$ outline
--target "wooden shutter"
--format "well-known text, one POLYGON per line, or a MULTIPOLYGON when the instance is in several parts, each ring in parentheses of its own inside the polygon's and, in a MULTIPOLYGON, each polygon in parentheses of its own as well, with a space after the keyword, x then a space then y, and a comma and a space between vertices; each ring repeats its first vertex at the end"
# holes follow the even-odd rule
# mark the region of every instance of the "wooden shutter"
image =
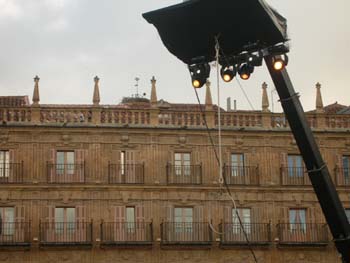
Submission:
POLYGON ((336 179, 337 185, 345 185, 345 181, 343 167, 343 156, 340 154, 339 154, 335 157, 337 158, 336 171, 336 179))
POLYGON ((14 231, 17 243, 18 242, 24 242, 25 240, 25 238, 30 238, 26 235, 28 235, 28 225, 26 225, 25 218, 25 207, 22 205, 20 205, 15 207, 15 221, 14 225, 15 229, 14 231))
MULTIPOLYGON (((19 165, 14 163, 16 162, 15 155, 15 150, 11 149, 9 151, 9 164, 4 164, 8 166, 6 167, 5 165, 5 169, 9 169, 9 173, 8 174, 9 178, 7 178, 9 182, 16 182, 16 177, 20 176, 19 175, 20 170, 18 166, 19 165)), ((6 179, 5 177, 4 179, 6 179)))
POLYGON ((40 240, 51 242, 49 241, 55 241, 55 207, 51 205, 46 205, 48 206, 42 206, 41 209, 40 231, 40 240))
POLYGON ((75 174, 74 172, 75 180, 73 181, 84 182, 85 180, 85 173, 84 169, 85 167, 84 160, 85 162, 84 150, 82 149, 77 149, 79 150, 75 150, 75 174))
POLYGON ((287 180, 288 172, 287 170, 288 166, 288 154, 286 153, 281 153, 280 156, 280 165, 281 179, 281 183, 283 184, 287 183, 286 180, 287 180))
POLYGON ((114 233, 114 237, 115 241, 125 241, 126 233, 126 229, 125 220, 126 214, 125 216, 126 207, 124 206, 115 206, 115 214, 114 233))
POLYGON ((204 210, 203 206, 199 205, 194 208, 194 216, 193 221, 194 223, 193 228, 194 240, 201 241, 205 241, 209 240, 209 226, 207 220, 204 220, 204 210))
POLYGON ((56 160, 57 153, 56 149, 51 149, 50 152, 50 160, 47 170, 48 168, 49 178, 49 182, 53 182, 55 181, 56 173, 56 166, 57 158, 56 160))
POLYGON ((144 207, 143 205, 139 205, 135 207, 135 211, 136 215, 135 214, 136 220, 135 226, 136 228, 136 240, 138 241, 142 241, 146 240, 147 232, 147 227, 145 222, 144 211, 144 207))
POLYGON ((75 207, 76 226, 75 224, 76 233, 75 240, 77 240, 79 242, 85 242, 89 240, 87 239, 90 239, 92 230, 89 222, 88 221, 86 213, 86 206, 80 205, 75 207))

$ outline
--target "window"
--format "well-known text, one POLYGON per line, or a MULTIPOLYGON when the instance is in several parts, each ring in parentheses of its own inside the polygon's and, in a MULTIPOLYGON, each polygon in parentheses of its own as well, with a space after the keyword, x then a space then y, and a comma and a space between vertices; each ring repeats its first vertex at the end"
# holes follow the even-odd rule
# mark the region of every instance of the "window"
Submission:
POLYGON ((0 178, 10 177, 9 176, 9 171, 10 167, 9 158, 9 151, 2 151, 4 150, 0 151, 0 178))
POLYGON ((55 229, 57 234, 70 233, 74 232, 75 228, 75 208, 67 207, 56 207, 55 210, 55 229))
POLYGON ((244 154, 231 154, 231 176, 244 176, 245 173, 244 168, 244 154))
POLYGON ((125 175, 125 171, 126 157, 126 153, 125 151, 121 151, 120 154, 120 171, 121 175, 125 175))
POLYGON ((135 207, 126 207, 126 217, 127 231, 128 233, 132 232, 131 233, 135 231, 135 207))
POLYGON ((236 211, 233 207, 232 212, 232 217, 233 229, 233 233, 240 233, 241 231, 241 227, 237 214, 237 212, 239 216, 243 225, 244 229, 247 234, 250 234, 251 232, 251 209, 249 208, 237 208, 237 210, 236 211))
POLYGON ((350 178, 350 156, 343 156, 342 159, 343 171, 345 182, 349 182, 350 178))
POLYGON ((190 233, 192 232, 193 214, 193 208, 185 207, 176 207, 178 208, 174 208, 174 215, 175 229, 175 233, 190 233))
POLYGON ((175 169, 175 175, 180 176, 190 176, 191 174, 191 157, 190 153, 175 153, 174 159, 175 169))
POLYGON ((56 157, 56 174, 59 175, 72 175, 74 174, 75 166, 75 156, 74 151, 58 151, 56 157))
POLYGON ((297 231, 306 232, 306 209, 289 209, 289 216, 290 230, 293 231, 297 231))
POLYGON ((288 155, 288 176, 291 177, 303 177, 304 175, 304 169, 303 160, 301 155, 288 155))
POLYGON ((348 208, 349 209, 345 209, 345 211, 347 218, 350 224, 350 209, 348 208))
POLYGON ((14 213, 15 215, 14 208, 12 207, 2 207, 0 208, 1 226, 1 230, 0 234, 3 235, 13 235, 14 233, 15 228, 14 213))

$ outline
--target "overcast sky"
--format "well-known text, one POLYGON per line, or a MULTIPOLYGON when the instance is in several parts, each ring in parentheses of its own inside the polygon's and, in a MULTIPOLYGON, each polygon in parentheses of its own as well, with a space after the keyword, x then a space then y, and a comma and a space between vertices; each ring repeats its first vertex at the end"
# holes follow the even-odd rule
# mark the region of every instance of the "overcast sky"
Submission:
MULTIPOLYGON (((62 104, 92 104, 93 78, 97 74, 100 78, 101 104, 117 104, 124 97, 135 93, 135 77, 140 77, 140 93, 150 94, 150 80, 153 75, 157 78, 158 99, 162 98, 170 102, 187 103, 195 103, 196 101, 186 66, 166 50, 161 41, 155 28, 142 18, 142 13, 181 2, 168 0, 21 0, 0 0, 0 91, 0 95, 28 95, 32 98, 33 86, 33 77, 37 74, 40 78, 40 97, 43 104, 55 103, 62 104)), ((315 108, 315 82, 321 82, 324 105, 337 102, 349 105, 350 87, 350 18, 348 14, 350 7, 350 0, 289 0, 268 0, 269 3, 288 19, 289 33, 291 40, 290 64, 287 66, 296 90, 300 92, 305 111, 315 108)), ((277 100, 277 94, 272 92, 274 88, 265 66, 256 69, 250 80, 241 82, 255 109, 261 109, 261 85, 265 80, 269 86, 268 94, 277 100)), ((236 81, 221 85, 222 100, 229 96, 237 100, 238 109, 251 109, 236 81)), ((212 83, 216 83, 216 76, 212 70, 211 79, 212 83)), ((213 97, 216 102, 216 86, 212 86, 213 97)), ((200 94, 203 101, 205 92, 202 88, 200 94)), ((275 101, 275 111, 280 109, 275 101)))

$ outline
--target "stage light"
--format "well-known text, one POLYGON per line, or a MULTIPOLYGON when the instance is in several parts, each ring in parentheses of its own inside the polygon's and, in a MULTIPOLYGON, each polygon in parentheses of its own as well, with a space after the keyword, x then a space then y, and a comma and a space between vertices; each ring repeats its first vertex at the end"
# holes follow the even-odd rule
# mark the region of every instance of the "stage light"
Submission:
POLYGON ((196 64, 188 66, 191 76, 193 88, 201 88, 206 82, 209 77, 210 73, 210 67, 208 63, 203 63, 201 64, 196 64))
POLYGON ((236 74, 236 70, 234 66, 222 66, 222 67, 220 71, 221 76, 222 78, 225 82, 229 82, 234 78, 236 74))
POLYGON ((238 71, 239 76, 240 74, 241 79, 246 80, 248 80, 249 79, 251 74, 253 73, 254 69, 254 67, 253 66, 246 63, 241 65, 238 71))
POLYGON ((280 57, 275 57, 273 60, 273 66, 276 71, 280 71, 283 70, 288 63, 288 57, 285 53, 283 59, 280 55, 280 57))

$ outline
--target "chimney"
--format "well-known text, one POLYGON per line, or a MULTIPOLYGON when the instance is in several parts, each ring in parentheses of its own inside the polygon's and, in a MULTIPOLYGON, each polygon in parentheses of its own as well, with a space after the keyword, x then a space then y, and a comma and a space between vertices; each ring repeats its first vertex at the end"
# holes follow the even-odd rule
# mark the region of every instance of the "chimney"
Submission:
POLYGON ((234 111, 237 111, 237 102, 238 101, 234 100, 234 111))
POLYGON ((231 111, 231 97, 228 97, 227 100, 227 111, 231 111))

